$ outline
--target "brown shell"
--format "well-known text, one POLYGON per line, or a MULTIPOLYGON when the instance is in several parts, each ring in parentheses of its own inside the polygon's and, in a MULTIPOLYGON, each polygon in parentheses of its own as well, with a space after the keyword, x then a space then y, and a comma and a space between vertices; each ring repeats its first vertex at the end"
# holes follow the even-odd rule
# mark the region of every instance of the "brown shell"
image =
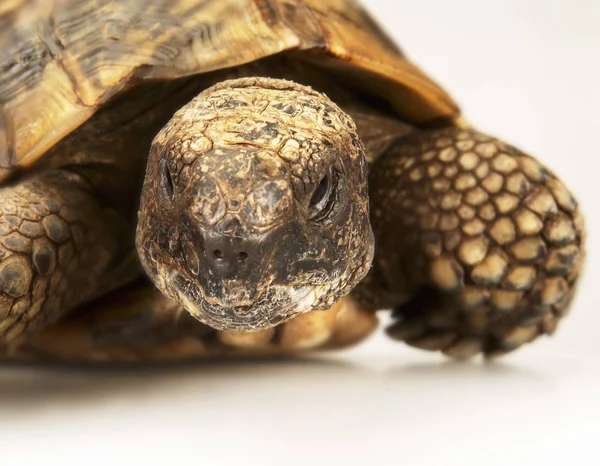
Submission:
POLYGON ((307 60, 345 73, 365 89, 388 100, 402 117, 416 123, 455 118, 458 114, 457 106, 445 92, 409 61, 358 3, 352 0, 4 0, 0 6, 0 180, 6 177, 15 166, 28 166, 59 140, 85 121, 110 98, 142 80, 169 79, 240 65, 284 51, 295 54, 299 60, 307 60))

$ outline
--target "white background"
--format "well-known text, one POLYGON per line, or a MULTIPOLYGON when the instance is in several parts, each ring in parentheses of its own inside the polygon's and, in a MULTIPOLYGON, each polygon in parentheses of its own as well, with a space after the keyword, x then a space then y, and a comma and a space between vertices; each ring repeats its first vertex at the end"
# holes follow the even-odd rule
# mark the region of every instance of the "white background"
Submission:
POLYGON ((587 268, 573 312, 553 339, 543 340, 493 365, 450 363, 438 356, 412 350, 378 335, 357 349, 319 359, 304 359, 294 362, 251 362, 136 370, 45 369, 1 368, 0 373, 0 464, 89 465, 125 464, 272 465, 478 465, 600 465, 598 442, 600 435, 600 290, 596 281, 600 271, 598 199, 600 179, 600 2, 596 0, 364 0, 366 4, 415 61, 447 88, 461 102, 466 115, 483 129, 504 138, 539 157, 561 175, 579 197, 586 213, 590 239, 587 268))

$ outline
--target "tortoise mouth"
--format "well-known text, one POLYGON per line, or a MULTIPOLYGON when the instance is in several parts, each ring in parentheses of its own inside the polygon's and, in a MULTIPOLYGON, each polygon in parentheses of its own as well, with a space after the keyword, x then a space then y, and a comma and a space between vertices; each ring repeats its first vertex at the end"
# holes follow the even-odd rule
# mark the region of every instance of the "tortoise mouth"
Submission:
POLYGON ((261 288, 251 297, 243 291, 239 291, 240 295, 226 293, 223 299, 208 295, 199 286, 183 274, 176 274, 172 282, 171 297, 182 304, 191 315, 203 323, 218 330, 249 331, 257 331, 273 327, 301 314, 321 309, 329 308, 333 302, 337 281, 318 285, 283 285, 271 284, 261 288))
POLYGON ((315 310, 313 305, 316 297, 315 291, 317 287, 311 286, 298 288, 294 287, 275 286, 252 301, 237 301, 229 300, 222 302, 200 295, 195 301, 191 301, 184 293, 178 292, 178 299, 191 315, 203 323, 218 330, 231 331, 257 331, 273 327, 289 320, 298 315, 315 310))
POLYGON ((205 305, 214 306, 221 308, 230 308, 235 309, 248 308, 252 306, 257 302, 262 302, 267 292, 268 284, 263 284, 264 286, 253 287, 243 280, 239 279, 221 279, 218 294, 213 293, 209 293, 201 287, 199 282, 197 286, 201 289, 200 297, 205 305))

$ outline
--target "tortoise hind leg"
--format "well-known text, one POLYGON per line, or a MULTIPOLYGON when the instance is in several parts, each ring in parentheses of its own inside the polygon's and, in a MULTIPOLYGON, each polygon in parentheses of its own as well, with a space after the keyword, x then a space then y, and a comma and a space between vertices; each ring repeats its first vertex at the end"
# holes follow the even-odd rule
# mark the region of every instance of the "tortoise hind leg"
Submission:
POLYGON ((489 356, 511 351, 543 334, 551 334, 570 303, 581 267, 584 236, 582 219, 574 199, 560 181, 537 161, 511 146, 472 130, 449 128, 409 136, 376 162, 370 175, 372 220, 376 241, 374 268, 355 291, 355 297, 364 305, 373 309, 393 308, 394 323, 388 330, 389 335, 418 348, 441 351, 453 357, 471 357, 481 352, 489 356))
POLYGON ((114 292, 82 309, 73 316, 46 328, 14 348, 4 356, 11 359, 58 360, 76 362, 159 362, 192 360, 209 358, 284 355, 319 349, 333 349, 349 346, 362 340, 376 328, 377 320, 371 312, 361 309, 352 300, 344 299, 330 310, 308 313, 273 328, 257 332, 227 332, 217 331, 197 321, 177 303, 165 297, 153 287, 144 282, 138 282, 124 289, 114 292))
POLYGON ((47 170, 39 172, 0 188, 0 346, 8 345, 56 320, 79 304, 94 298, 111 286, 106 281, 108 271, 124 256, 122 230, 124 222, 99 204, 85 179, 72 172, 60 170, 47 170))

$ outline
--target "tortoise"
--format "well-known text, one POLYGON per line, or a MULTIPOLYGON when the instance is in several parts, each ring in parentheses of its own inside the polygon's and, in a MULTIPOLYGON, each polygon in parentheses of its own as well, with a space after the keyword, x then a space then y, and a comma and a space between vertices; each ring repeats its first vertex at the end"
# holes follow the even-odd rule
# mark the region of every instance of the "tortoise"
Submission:
POLYGON ((268 355, 344 347, 360 342, 377 327, 377 310, 392 310, 387 334, 414 347, 461 358, 502 355, 555 330, 573 298, 584 255, 584 225, 577 202, 561 181, 537 160, 510 145, 478 131, 462 115, 452 98, 408 59, 363 7, 353 0, 13 0, 0 5, 0 337, 3 358, 54 359, 89 361, 156 361, 239 355, 268 355))

